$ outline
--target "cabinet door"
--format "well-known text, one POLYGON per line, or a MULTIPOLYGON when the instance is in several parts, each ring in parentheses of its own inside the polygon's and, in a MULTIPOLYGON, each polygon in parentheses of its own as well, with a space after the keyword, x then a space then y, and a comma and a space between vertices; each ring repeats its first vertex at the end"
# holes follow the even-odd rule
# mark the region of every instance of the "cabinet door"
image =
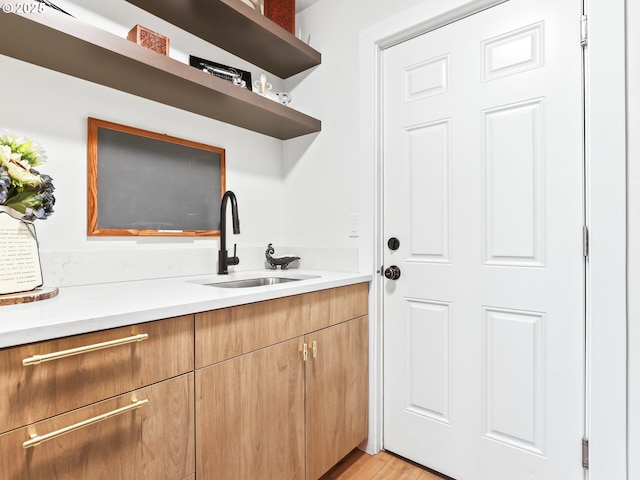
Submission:
POLYGON ((101 402, 16 430, 0 435, 0 478, 7 480, 28 480, 32 479, 63 480, 89 479, 94 480, 130 480, 134 479, 181 480, 194 473, 194 461, 193 372, 142 389, 101 402), (29 448, 24 448, 22 444, 34 434, 45 435, 133 404, 134 401, 149 401, 140 407, 69 432, 29 448))
POLYGON ((196 472, 198 480, 276 479, 281 480, 299 480, 304 478, 304 371, 301 354, 303 337, 294 339, 225 361, 196 371, 196 472))
POLYGON ((364 316, 312 333, 305 338, 309 351, 309 357, 306 365, 306 480, 315 480, 331 468, 367 437, 368 429, 368 317, 364 316))

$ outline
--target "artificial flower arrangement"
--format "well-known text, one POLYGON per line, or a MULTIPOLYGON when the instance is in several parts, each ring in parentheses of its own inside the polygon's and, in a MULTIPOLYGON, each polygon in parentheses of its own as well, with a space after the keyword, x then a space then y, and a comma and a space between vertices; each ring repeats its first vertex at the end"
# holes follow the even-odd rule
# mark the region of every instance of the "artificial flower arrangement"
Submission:
POLYGON ((0 134, 0 206, 8 207, 22 214, 22 219, 29 221, 48 218, 53 212, 53 207, 55 203, 53 180, 50 176, 41 173, 34 168, 43 164, 47 158, 44 151, 40 145, 31 139, 13 134, 3 130, 0 134))

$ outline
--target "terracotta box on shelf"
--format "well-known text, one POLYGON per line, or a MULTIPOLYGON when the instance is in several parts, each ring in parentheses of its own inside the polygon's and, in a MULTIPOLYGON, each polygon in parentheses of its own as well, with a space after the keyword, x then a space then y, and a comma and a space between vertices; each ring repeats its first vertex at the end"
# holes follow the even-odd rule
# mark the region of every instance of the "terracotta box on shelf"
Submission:
POLYGON ((170 42, 169 38, 160 34, 140 25, 136 25, 128 32, 127 39, 136 43, 146 48, 168 56, 169 54, 169 46, 170 42))
POLYGON ((295 0, 264 0, 264 15, 271 20, 289 32, 295 35, 295 0))

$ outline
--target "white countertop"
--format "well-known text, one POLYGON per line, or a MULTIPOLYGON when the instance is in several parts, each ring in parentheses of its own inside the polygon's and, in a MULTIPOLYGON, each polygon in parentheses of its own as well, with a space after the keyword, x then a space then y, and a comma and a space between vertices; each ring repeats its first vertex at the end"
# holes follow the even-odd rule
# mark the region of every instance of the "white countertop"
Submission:
POLYGON ((222 276, 214 275, 170 278, 80 286, 60 288, 58 295, 54 298, 18 305, 0 306, 0 347, 6 347, 133 324, 249 303, 370 281, 371 274, 297 270, 264 270, 240 272, 222 276), (273 285, 244 288, 221 288, 198 284, 255 277, 271 276, 290 277, 311 276, 318 277, 273 285))

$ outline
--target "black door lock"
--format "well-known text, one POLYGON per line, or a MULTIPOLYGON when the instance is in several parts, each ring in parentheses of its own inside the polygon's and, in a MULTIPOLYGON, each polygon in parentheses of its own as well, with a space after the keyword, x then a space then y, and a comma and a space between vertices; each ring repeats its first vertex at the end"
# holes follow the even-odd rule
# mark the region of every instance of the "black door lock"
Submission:
POLYGON ((387 246, 388 244, 389 249, 394 251, 399 249, 400 243, 399 239, 395 237, 391 237, 388 241, 387 246))
POLYGON ((400 278, 401 274, 400 268, 394 265, 392 265, 384 270, 384 276, 388 279, 392 280, 396 280, 400 278))

